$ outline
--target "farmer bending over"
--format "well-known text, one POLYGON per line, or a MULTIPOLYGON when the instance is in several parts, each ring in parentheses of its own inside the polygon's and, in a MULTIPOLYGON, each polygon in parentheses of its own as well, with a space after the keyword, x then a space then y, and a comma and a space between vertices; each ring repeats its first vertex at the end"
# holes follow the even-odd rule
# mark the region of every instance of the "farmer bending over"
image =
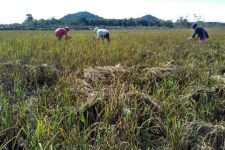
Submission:
POLYGON ((67 34, 69 31, 69 27, 65 27, 63 28, 57 28, 54 32, 57 38, 60 40, 61 40, 64 36, 66 40, 68 38, 67 34))
POLYGON ((193 33, 192 37, 188 38, 188 40, 194 39, 197 34, 200 40, 199 46, 202 46, 206 41, 209 37, 208 33, 207 32, 204 28, 200 27, 198 27, 198 26, 195 22, 192 26, 192 27, 194 30, 194 35, 193 33))
POLYGON ((95 29, 94 27, 94 32, 98 33, 97 34, 97 39, 102 38, 103 39, 107 39, 108 43, 110 40, 110 35, 109 37, 110 33, 108 30, 104 29, 99 29, 97 26, 95 29))

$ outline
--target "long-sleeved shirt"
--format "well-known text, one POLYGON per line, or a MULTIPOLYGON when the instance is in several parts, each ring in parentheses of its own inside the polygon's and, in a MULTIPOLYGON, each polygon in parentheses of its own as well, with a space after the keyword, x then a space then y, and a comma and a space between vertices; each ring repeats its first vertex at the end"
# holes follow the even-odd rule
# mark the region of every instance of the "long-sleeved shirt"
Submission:
POLYGON ((54 32, 57 37, 63 37, 64 35, 67 36, 67 32, 69 32, 64 28, 59 28, 54 31, 56 32, 54 32))
POLYGON ((104 35, 111 33, 107 30, 105 29, 98 29, 97 32, 97 38, 99 38, 103 36, 106 36, 104 35))
POLYGON ((207 32, 204 28, 200 27, 197 27, 195 30, 194 35, 193 33, 192 38, 196 38, 195 37, 197 34, 198 36, 201 40, 207 38, 209 38, 209 36, 207 32))

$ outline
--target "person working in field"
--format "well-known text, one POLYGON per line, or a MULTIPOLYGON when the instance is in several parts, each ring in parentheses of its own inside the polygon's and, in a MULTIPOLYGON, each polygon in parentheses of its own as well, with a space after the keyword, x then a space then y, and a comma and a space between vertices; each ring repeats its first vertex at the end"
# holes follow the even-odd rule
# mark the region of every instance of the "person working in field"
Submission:
POLYGON ((208 33, 207 32, 204 28, 200 27, 198 27, 197 23, 194 23, 192 26, 192 27, 194 30, 194 34, 189 38, 187 39, 189 40, 194 39, 197 34, 200 40, 199 46, 202 46, 206 41, 209 37, 208 33))
POLYGON ((110 40, 110 32, 108 30, 104 29, 99 29, 97 26, 95 29, 94 27, 94 32, 98 33, 97 34, 97 39, 102 38, 103 39, 107 39, 108 43, 110 40))
POLYGON ((60 40, 61 40, 64 36, 66 40, 67 39, 70 37, 66 34, 69 32, 69 27, 65 27, 63 28, 57 28, 54 32, 57 38, 60 40))

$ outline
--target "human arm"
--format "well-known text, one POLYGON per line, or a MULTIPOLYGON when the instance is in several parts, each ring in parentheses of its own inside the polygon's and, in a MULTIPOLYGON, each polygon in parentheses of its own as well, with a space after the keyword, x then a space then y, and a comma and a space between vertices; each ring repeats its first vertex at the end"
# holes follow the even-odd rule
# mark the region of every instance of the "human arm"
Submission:
POLYGON ((192 36, 187 39, 187 40, 191 40, 194 39, 197 34, 196 31, 195 31, 192 36))
POLYGON ((97 39, 102 38, 104 35, 104 29, 98 29, 97 32, 97 39))
POLYGON ((65 38, 69 37, 68 36, 66 31, 64 34, 65 38))
POLYGON ((186 40, 192 40, 194 38, 190 37, 186 40))
POLYGON ((96 36, 97 40, 99 37, 100 39, 101 33, 100 31, 97 31, 97 38, 96 36))
POLYGON ((196 31, 195 31, 192 36, 191 38, 194 39, 197 34, 196 31))

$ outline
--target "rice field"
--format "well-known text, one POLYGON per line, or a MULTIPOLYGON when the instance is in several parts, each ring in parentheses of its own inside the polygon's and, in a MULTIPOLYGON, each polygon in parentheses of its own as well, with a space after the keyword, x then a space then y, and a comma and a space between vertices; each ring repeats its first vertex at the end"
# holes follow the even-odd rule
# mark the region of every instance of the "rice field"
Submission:
POLYGON ((191 36, 193 31, 184 29, 178 30, 151 30, 143 29, 123 30, 111 30, 111 41, 97 40, 94 31, 79 31, 73 30, 68 33, 73 39, 58 41, 52 31, 0 31, 0 149, 37 149, 44 150, 67 149, 144 149, 225 149, 225 143, 225 58, 225 29, 208 29, 210 38, 203 47, 198 48, 198 39, 190 41, 185 40, 191 36))

